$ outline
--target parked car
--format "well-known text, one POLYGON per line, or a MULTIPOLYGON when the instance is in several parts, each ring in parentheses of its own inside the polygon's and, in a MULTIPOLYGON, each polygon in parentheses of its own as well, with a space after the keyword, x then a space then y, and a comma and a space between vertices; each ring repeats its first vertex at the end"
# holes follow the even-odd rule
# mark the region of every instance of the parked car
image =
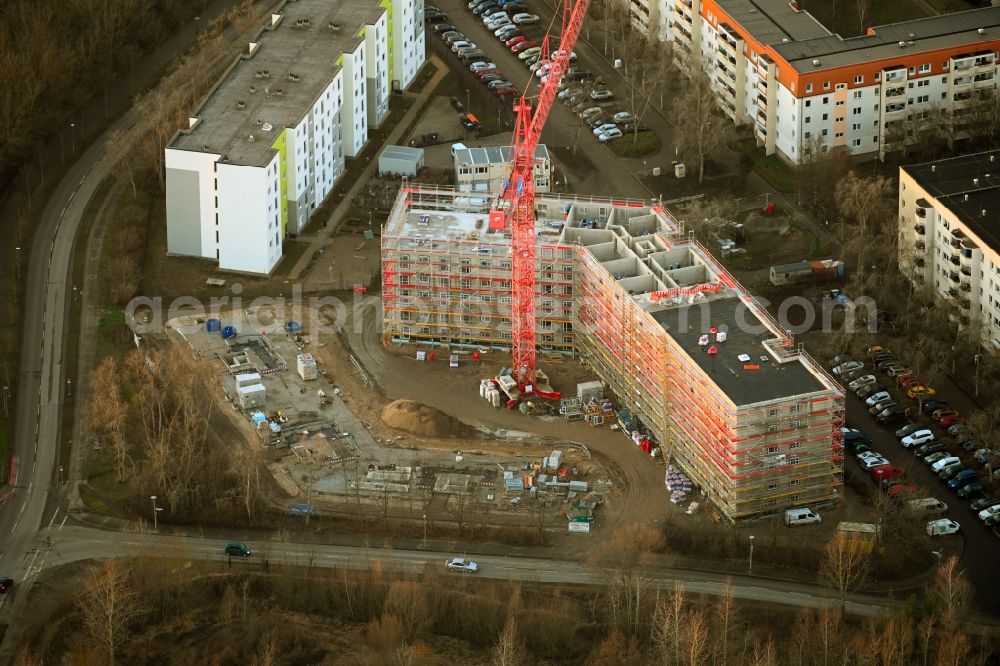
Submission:
POLYGON ((937 519, 927 523, 926 529, 928 536, 940 536, 957 534, 960 530, 960 524, 954 520, 948 519, 937 519))
POLYGON ((941 452, 945 452, 947 448, 943 443, 935 441, 918 447, 915 450, 915 456, 926 459, 930 455, 941 452))
POLYGON ((4 577, 6 578, 0 578, 0 593, 6 593, 14 584, 14 580, 11 578, 4 577))
POLYGON ((480 125, 477 117, 472 114, 464 114, 459 117, 460 122, 464 128, 471 130, 477 129, 480 125))
POLYGON ((942 458, 931 464, 931 470, 936 473, 940 472, 945 466, 961 461, 957 456, 947 456, 942 458))
POLYGON ((980 520, 984 520, 989 517, 995 515, 1000 515, 1000 505, 993 505, 981 510, 977 514, 980 520))
POLYGON ((471 11, 475 16, 480 17, 498 10, 500 8, 499 5, 494 2, 487 2, 489 3, 484 3, 477 6, 471 11))
POLYGON ((579 117, 586 120, 588 118, 594 116, 598 114, 603 114, 604 110, 599 107, 590 107, 585 109, 579 113, 579 117))
POLYGON ((635 119, 630 112, 626 111, 622 111, 614 114, 613 117, 614 122, 620 124, 626 123, 633 122, 635 119))
POLYGON ((977 478, 974 470, 969 469, 965 469, 953 475, 948 481, 948 487, 952 490, 957 490, 977 480, 977 478))
POLYGON ((459 31, 456 27, 450 24, 442 23, 435 26, 434 30, 437 34, 442 35, 448 32, 455 31, 459 31))
POLYGON ((867 397, 866 401, 866 405, 870 407, 877 403, 887 399, 891 399, 891 395, 888 391, 882 390, 871 394, 867 397))
POLYGON ((891 479, 886 482, 888 484, 883 488, 890 498, 899 500, 910 499, 917 495, 919 491, 918 487, 913 484, 908 484, 903 482, 899 479, 891 479))
POLYGON ((958 415, 958 412, 949 408, 949 407, 945 405, 940 407, 932 412, 931 415, 933 419, 938 420, 950 415, 958 415))
POLYGON ((529 58, 541 53, 541 47, 534 46, 523 51, 518 54, 518 58, 523 61, 529 58))
POLYGON ((492 81, 487 84, 488 88, 492 90, 502 87, 512 86, 513 84, 510 82, 501 78, 497 80, 492 81))
POLYGON ((469 65, 469 69, 474 73, 487 70, 492 71, 497 71, 497 66, 495 63, 487 61, 472 63, 469 65))
POLYGON ((582 89, 576 88, 567 88, 560 91, 557 95, 560 100, 566 100, 577 96, 583 93, 582 89))
POLYGON ((868 469, 869 473, 874 481, 881 484, 883 481, 891 479, 901 478, 906 474, 902 468, 889 464, 891 465, 878 466, 868 469))
POLYGON ((916 423, 911 423, 897 430, 895 434, 898 438, 902 438, 910 435, 920 430, 927 429, 922 424, 916 423))
POLYGON ((853 391, 857 389, 877 382, 877 378, 873 374, 868 374, 859 377, 853 380, 849 383, 848 388, 853 391))
POLYGON ((966 467, 961 462, 957 462, 946 465, 938 473, 938 477, 940 481, 947 482, 966 467))
POLYGON ((876 457, 874 458, 868 458, 859 461, 863 469, 870 470, 873 468, 885 465, 890 465, 890 461, 886 458, 882 457, 876 457))
POLYGON ((517 25, 529 25, 533 24, 538 23, 539 19, 537 15, 526 13, 521 13, 513 15, 513 22, 517 25))
POLYGON ((905 448, 910 448, 916 446, 921 446, 935 440, 935 437, 932 431, 928 429, 914 431, 912 434, 902 438, 900 443, 905 448))
POLYGON ((599 126, 593 130, 593 135, 598 136, 608 130, 613 129, 618 127, 613 123, 606 123, 599 126))
POLYGON ((985 509, 996 506, 1000 506, 1000 498, 989 497, 985 497, 975 501, 970 504, 970 508, 977 513, 985 509))
MULTIPOLYGON (((949 453, 945 450, 939 450, 941 451, 936 451, 927 455, 923 458, 924 462, 928 465, 933 465, 937 463, 937 462, 946 458, 951 457, 949 453)), ((944 449, 943 445, 941 448, 944 449)))
POLYGON ((476 562, 470 561, 460 557, 454 557, 445 561, 445 566, 448 571, 452 571, 464 573, 474 573, 478 572, 479 568, 476 562))
POLYGON ((504 41, 520 34, 520 33, 517 27, 512 25, 503 26, 495 30, 493 34, 500 40, 504 41))
POLYGON ((620 129, 616 128, 607 131, 601 134, 598 138, 601 143, 606 143, 617 139, 622 137, 622 133, 620 129))
POLYGON ((936 395, 936 391, 932 388, 922 385, 915 385, 917 386, 912 386, 907 390, 907 394, 911 399, 926 398, 936 395))
POLYGON ((474 49, 479 47, 476 44, 470 41, 466 40, 457 40, 451 44, 451 50, 456 53, 457 53, 463 49, 474 49))
POLYGON ((939 424, 943 429, 948 429, 963 422, 958 414, 951 414, 943 417, 939 420, 939 424))
POLYGON ((227 556, 249 557, 252 553, 251 548, 247 545, 237 541, 230 541, 225 547, 225 552, 227 556))
POLYGON ((958 497, 962 499, 972 499, 980 496, 986 491, 981 481, 977 480, 964 486, 957 491, 958 497))
POLYGON ((832 373, 837 376, 840 376, 856 370, 862 369, 865 365, 863 363, 856 361, 849 361, 833 368, 832 373))
POLYGON ((885 412, 876 416, 877 422, 881 425, 886 426, 897 423, 904 420, 906 417, 906 410, 898 406, 891 408, 885 412))
POLYGON ((957 441, 957 443, 964 452, 973 452, 981 448, 982 446, 981 442, 977 440, 973 439, 962 439, 957 441))
POLYGON ((440 23, 448 20, 448 16, 444 13, 438 12, 433 12, 427 13, 425 10, 425 22, 433 24, 440 23))
POLYGON ((861 444, 870 445, 872 440, 859 430, 852 428, 841 428, 842 438, 845 444, 851 443, 852 444, 861 444))
POLYGON ((933 411, 947 405, 946 401, 938 399, 931 399, 923 402, 921 406, 921 410, 927 415, 931 415, 933 411))
POLYGON ((890 399, 880 402, 869 408, 868 412, 874 416, 879 414, 890 408, 895 407, 896 403, 891 399, 890 399))
POLYGON ((511 85, 512 86, 505 86, 494 89, 493 92, 497 97, 509 97, 516 96, 518 92, 517 88, 511 85))
POLYGON ((831 369, 835 368, 840 365, 844 364, 853 360, 852 356, 849 354, 841 354, 834 357, 831 361, 830 365, 831 369))
POLYGON ((517 44, 527 41, 527 37, 523 35, 518 35, 509 39, 504 42, 506 47, 511 48, 517 44))
POLYGON ((651 130, 648 126, 633 122, 628 122, 621 125, 622 131, 626 133, 635 132, 646 132, 651 130))
POLYGON ((503 81, 504 79, 503 75, 499 73, 495 72, 491 72, 479 77, 481 81, 489 86, 491 84, 497 81, 503 81))
POLYGON ((592 90, 590 94, 591 99, 598 101, 604 101, 612 99, 614 95, 611 90, 604 89, 599 90, 592 90))

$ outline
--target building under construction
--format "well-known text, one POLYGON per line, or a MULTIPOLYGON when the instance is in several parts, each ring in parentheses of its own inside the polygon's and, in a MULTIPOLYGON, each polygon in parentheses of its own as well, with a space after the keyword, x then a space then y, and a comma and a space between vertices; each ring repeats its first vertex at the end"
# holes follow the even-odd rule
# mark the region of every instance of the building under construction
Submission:
MULTIPOLYGON (((641 429, 659 441, 665 454, 686 471, 721 511, 734 521, 794 507, 835 502, 843 488, 842 449, 839 434, 844 412, 844 392, 780 327, 701 245, 685 236, 681 227, 664 208, 645 202, 537 194, 535 204, 537 220, 537 337, 539 350, 575 355, 594 370, 641 429)), ((412 184, 402 190, 382 234, 383 333, 386 343, 410 342, 454 347, 510 349, 510 233, 488 229, 491 199, 447 189, 412 184)))

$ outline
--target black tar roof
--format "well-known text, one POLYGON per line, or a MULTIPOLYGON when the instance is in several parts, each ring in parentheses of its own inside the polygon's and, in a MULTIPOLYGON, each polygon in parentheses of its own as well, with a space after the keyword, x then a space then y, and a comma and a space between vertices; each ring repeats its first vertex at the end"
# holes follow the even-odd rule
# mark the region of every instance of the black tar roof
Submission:
POLYGON ((737 406, 741 406, 825 390, 824 386, 798 359, 783 364, 776 362, 763 346, 761 342, 775 337, 761 322, 758 317, 737 298, 727 298, 688 306, 672 308, 649 313, 692 358, 737 406), (718 353, 711 357, 706 348, 699 345, 699 338, 708 333, 713 326, 727 333, 727 341, 717 344, 718 353), (747 354, 751 359, 745 362, 738 359, 741 354, 747 354), (745 365, 760 366, 755 370, 745 369, 745 365))
POLYGON ((1000 250, 1000 149, 920 164, 902 167, 920 186, 955 214, 978 237, 995 250, 1000 250))

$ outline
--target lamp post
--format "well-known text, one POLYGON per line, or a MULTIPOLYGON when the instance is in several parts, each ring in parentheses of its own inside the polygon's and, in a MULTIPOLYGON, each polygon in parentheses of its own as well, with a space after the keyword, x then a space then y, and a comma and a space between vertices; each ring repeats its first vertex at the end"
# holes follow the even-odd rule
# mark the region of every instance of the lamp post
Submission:
POLYGON ((75 157, 75 123, 70 123, 71 133, 71 143, 72 153, 75 157))
POLYGON ((427 539, 427 518, 426 514, 423 514, 423 539, 421 545, 422 547, 426 547, 427 539))
POLYGON ((749 554, 749 561, 748 574, 752 575, 753 556, 755 536, 753 535, 749 535, 749 547, 750 545, 749 554))
POLYGON ((15 259, 16 267, 16 279, 19 280, 20 278, 20 262, 19 260, 21 248, 20 246, 15 246, 16 256, 16 261, 15 259))
POLYGON ((154 523, 154 531, 158 530, 158 513, 164 510, 158 507, 156 503, 158 498, 156 495, 151 495, 150 498, 152 502, 153 513, 154 523))
POLYGON ((470 98, 470 90, 466 88, 466 111, 467 113, 471 111, 470 98))

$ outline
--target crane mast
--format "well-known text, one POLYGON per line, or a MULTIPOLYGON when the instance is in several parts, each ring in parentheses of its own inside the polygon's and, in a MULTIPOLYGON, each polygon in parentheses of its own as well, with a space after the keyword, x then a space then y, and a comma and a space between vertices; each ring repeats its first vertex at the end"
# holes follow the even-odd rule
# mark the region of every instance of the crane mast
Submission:
POLYGON ((564 0, 559 49, 552 53, 548 34, 543 38, 540 62, 550 63, 545 81, 540 84, 533 114, 530 102, 523 93, 514 106, 516 118, 512 169, 501 196, 490 216, 490 228, 510 229, 512 240, 511 282, 512 298, 511 334, 514 377, 522 389, 533 386, 536 369, 536 297, 535 280, 536 260, 534 156, 544 126, 556 98, 560 81, 568 66, 570 57, 577 41, 590 0, 564 0))

